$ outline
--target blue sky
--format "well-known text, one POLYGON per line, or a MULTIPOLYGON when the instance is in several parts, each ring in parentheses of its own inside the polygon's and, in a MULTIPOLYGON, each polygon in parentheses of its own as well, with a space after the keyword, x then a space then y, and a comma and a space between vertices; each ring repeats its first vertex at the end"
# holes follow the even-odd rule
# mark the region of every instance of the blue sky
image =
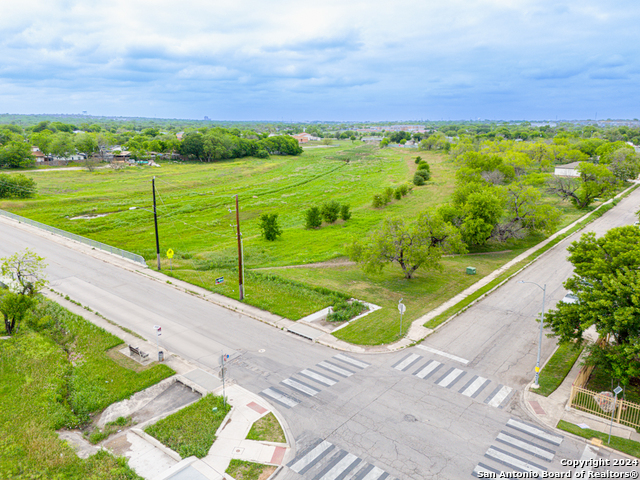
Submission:
POLYGON ((639 118, 640 53, 640 2, 623 0, 453 0, 441 1, 317 0, 313 2, 282 0, 193 1, 87 0, 9 0, 0 6, 0 113, 79 113, 85 110, 94 115, 201 118, 206 115, 215 120, 278 120, 290 121, 339 120, 576 119, 639 118))

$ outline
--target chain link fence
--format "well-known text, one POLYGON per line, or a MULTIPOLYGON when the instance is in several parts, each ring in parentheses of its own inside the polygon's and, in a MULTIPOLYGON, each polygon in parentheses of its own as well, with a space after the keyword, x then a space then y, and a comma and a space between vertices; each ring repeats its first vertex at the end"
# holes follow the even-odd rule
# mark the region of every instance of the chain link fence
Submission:
POLYGON ((95 248, 133 261, 143 266, 147 267, 144 257, 109 245, 74 234, 30 219, 5 211, 0 209, 0 215, 16 220, 23 223, 31 225, 44 230, 95 248))

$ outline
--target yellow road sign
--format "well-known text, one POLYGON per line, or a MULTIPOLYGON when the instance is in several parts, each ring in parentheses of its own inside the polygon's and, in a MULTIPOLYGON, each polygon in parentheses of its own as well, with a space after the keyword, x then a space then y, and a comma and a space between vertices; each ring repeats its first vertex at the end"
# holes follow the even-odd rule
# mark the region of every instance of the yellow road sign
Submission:
POLYGON ((167 257, 167 258, 171 259, 174 255, 174 251, 172 249, 168 249, 166 253, 167 257))

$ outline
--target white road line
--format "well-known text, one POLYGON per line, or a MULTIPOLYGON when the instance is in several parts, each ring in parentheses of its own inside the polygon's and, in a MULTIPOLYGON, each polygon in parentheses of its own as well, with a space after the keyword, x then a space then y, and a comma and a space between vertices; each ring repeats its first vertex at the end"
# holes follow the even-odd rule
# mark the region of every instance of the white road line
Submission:
POLYGON ((300 373, 309 377, 319 382, 329 386, 335 385, 337 382, 332 379, 329 378, 307 369, 305 369, 300 372, 300 373))
POLYGON ((353 373, 349 371, 336 366, 327 362, 323 361, 317 364, 318 365, 329 370, 346 377, 353 375, 353 373))
POLYGON ((489 406, 495 407, 499 407, 499 406, 509 394, 512 390, 510 387, 505 386, 504 385, 488 403, 489 406))
POLYGON ((361 480, 376 480, 380 478, 385 472, 381 469, 377 467, 373 466, 375 467, 361 480))
POLYGON ((323 441, 309 452, 303 457, 290 467, 290 469, 297 473, 298 473, 315 460, 326 451, 333 446, 331 443, 325 440, 323 441))
POLYGON ((450 359, 464 364, 465 365, 469 363, 469 360, 435 349, 427 346, 421 345, 417 345, 416 347, 434 354, 436 354, 450 359))
POLYGON ((342 354, 338 354, 333 357, 342 361, 363 369, 368 367, 370 364, 357 360, 342 354))
POLYGON ((441 363, 437 362, 436 360, 432 361, 421 370, 417 373, 415 375, 420 378, 424 379, 427 375, 436 369, 441 363))
POLYGON ((358 457, 350 453, 349 453, 344 457, 333 467, 318 480, 334 480, 350 466, 358 457))
POLYGON ((548 442, 559 446, 564 438, 548 433, 541 429, 527 424, 514 419, 510 419, 506 424, 516 429, 527 433, 535 437, 548 441, 548 442))
POLYGON ((537 472, 540 476, 544 470, 543 470, 538 467, 518 458, 514 457, 496 449, 493 447, 491 447, 487 450, 486 455, 503 463, 511 467, 523 470, 529 472, 537 472))
POLYGON ((315 389, 314 389, 303 384, 293 379, 289 378, 282 381, 282 383, 291 387, 299 391, 311 396, 315 396, 320 391, 315 389))
POLYGON ((439 386, 446 387, 449 385, 463 373, 465 373, 461 370, 459 369, 455 369, 450 373, 442 380, 438 383, 439 386))
POLYGON ((554 453, 542 448, 509 435, 502 432, 498 434, 497 439, 507 444, 511 445, 520 449, 531 453, 534 455, 549 461, 552 461, 554 457, 554 453))
POLYGON ((462 392, 462 395, 469 397, 471 397, 481 386, 487 379, 486 379, 482 377, 478 377, 478 378, 462 392))
POLYGON ((396 369, 401 371, 408 366, 414 362, 418 359, 422 357, 421 356, 416 354, 412 354, 409 356, 403 361, 394 367, 396 369))
POLYGON ((485 475, 485 478, 491 478, 492 473, 493 474, 497 472, 492 471, 480 464, 479 464, 474 468, 473 473, 475 473, 477 477, 479 473, 483 473, 487 474, 488 472, 489 476, 485 475))
POLYGON ((278 392, 271 388, 268 388, 264 390, 263 389, 262 393, 286 405, 290 407, 294 407, 300 403, 297 401, 278 392))

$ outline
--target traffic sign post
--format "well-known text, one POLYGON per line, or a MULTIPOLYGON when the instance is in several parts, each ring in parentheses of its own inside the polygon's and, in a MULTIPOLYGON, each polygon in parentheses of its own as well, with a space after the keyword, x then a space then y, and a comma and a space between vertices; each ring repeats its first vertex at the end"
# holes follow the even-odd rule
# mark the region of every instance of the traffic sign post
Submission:
POLYGON ((403 299, 404 298, 401 298, 398 304, 398 309, 400 313, 400 317, 401 321, 400 326, 400 337, 404 336, 403 335, 403 314, 404 314, 406 310, 406 306, 405 305, 401 303, 403 299))
POLYGON ((157 343, 158 359, 159 362, 163 361, 164 354, 160 351, 159 346, 159 337, 161 334, 161 326, 157 325, 153 325, 155 326, 153 327, 156 332, 157 343))
POLYGON ((223 404, 226 408, 225 380, 225 365, 229 358, 229 355, 227 354, 222 353, 219 359, 219 363, 221 368, 221 372, 223 387, 223 404))
POLYGON ((613 407, 611 417, 610 430, 608 440, 608 444, 610 444, 610 439, 611 437, 613 420, 616 410, 617 396, 624 390, 619 386, 618 386, 613 390, 614 394, 615 394, 613 407))
POLYGON ((167 257, 170 261, 170 270, 172 270, 172 257, 174 256, 174 252, 172 249, 168 249, 166 253, 167 257))

